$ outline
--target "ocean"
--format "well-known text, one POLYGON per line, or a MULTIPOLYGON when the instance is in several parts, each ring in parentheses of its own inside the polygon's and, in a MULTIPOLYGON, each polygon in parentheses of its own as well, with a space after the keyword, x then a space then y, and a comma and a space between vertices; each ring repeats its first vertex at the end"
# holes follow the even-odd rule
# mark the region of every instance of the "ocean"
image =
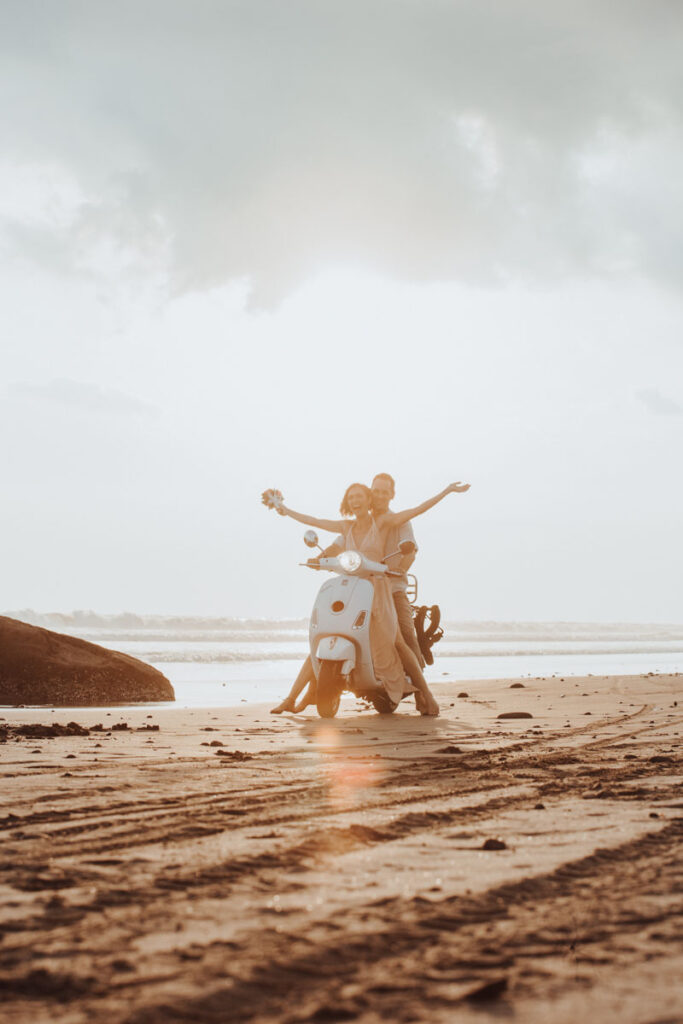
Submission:
MULTIPOLYGON (((308 652, 307 620, 209 619, 131 615, 104 616, 83 612, 66 615, 14 612, 14 617, 79 637, 134 656, 158 668, 174 685, 177 706, 231 706, 246 702, 279 702, 286 694, 308 652)), ((430 685, 443 682, 548 676, 620 675, 683 672, 683 624, 658 624, 551 622, 447 622, 443 639, 433 649, 436 661, 425 672, 430 685)))

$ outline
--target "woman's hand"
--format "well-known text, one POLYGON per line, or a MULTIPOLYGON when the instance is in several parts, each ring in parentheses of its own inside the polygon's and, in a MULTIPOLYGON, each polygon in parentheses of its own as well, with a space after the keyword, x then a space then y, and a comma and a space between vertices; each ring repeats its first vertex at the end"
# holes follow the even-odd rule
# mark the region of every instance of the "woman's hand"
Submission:
POLYGON ((456 482, 450 484, 447 489, 447 492, 452 493, 461 493, 465 492, 470 489, 470 484, 460 482, 456 482))

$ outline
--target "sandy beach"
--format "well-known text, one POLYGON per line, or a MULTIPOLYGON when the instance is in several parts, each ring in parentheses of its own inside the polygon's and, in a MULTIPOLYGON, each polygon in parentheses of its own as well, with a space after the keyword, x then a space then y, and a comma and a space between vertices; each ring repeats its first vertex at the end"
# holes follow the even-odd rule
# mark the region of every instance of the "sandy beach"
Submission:
POLYGON ((4 1020, 74 1024, 94 1020, 154 1024, 169 1021, 474 1021, 573 1022, 578 1019, 653 1024, 683 1020, 683 795, 681 784, 683 676, 644 675, 437 683, 440 719, 421 719, 406 702, 394 716, 381 717, 350 702, 332 723, 314 714, 272 716, 267 705, 210 708, 1 709, 2 816, 0 990, 4 1020))

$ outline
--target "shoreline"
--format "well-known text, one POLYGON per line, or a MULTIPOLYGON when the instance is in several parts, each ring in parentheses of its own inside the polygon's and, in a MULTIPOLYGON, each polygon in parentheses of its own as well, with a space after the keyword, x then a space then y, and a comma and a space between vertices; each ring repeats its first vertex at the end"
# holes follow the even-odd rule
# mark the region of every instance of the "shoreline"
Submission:
MULTIPOLYGON (((292 681, 288 678, 276 681, 273 700, 248 698, 229 693, 224 701, 219 702, 208 699, 200 703, 185 702, 182 698, 174 701, 140 702, 129 704, 110 703, 97 705, 0 705, 0 722, 3 715, 18 712, 47 713, 62 712, 72 714, 84 712, 97 712, 104 713, 111 709, 122 710, 159 710, 197 711, 214 709, 230 710, 243 709, 245 704, 251 708, 270 708, 284 697, 292 681)), ((437 697, 440 693, 448 697, 454 688, 473 692, 480 688, 488 689, 506 685, 512 688, 516 684, 521 683, 525 686, 540 682, 549 683, 577 683, 582 680, 623 680, 649 678, 680 680, 683 689, 683 673, 655 670, 646 672, 633 672, 604 675, 589 673, 581 676, 567 673, 563 676, 557 674, 533 676, 528 675, 484 678, 477 677, 452 679, 427 678, 429 685, 437 697)), ((357 698, 347 691, 342 696, 342 710, 352 708, 357 698)), ((408 698, 401 703, 399 710, 404 714, 412 705, 408 698)), ((316 713, 313 707, 304 712, 309 715, 316 713)))
POLYGON ((320 720, 315 713, 270 715, 268 703, 208 707, 1 708, 0 725, 12 733, 0 747, 3 906, 0 978, 8 1020, 76 1024, 98 1018, 113 1022, 358 1020, 491 1021, 506 1013, 531 1024, 574 1024, 577 1015, 623 1024, 676 1017, 683 996, 681 739, 683 732, 683 675, 654 674, 434 682, 442 713, 438 719, 420 718, 408 699, 392 717, 357 710, 352 700, 334 720, 320 720), (38 737, 14 733, 21 724, 65 725, 76 720, 82 734, 38 737))

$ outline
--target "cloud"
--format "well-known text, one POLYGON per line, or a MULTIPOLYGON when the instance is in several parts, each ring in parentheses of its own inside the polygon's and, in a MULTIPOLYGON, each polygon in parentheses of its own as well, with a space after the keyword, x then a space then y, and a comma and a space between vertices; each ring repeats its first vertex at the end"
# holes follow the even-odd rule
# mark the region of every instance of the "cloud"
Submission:
POLYGON ((683 405, 663 394, 657 389, 653 388, 651 389, 643 389, 636 392, 637 396, 652 414, 665 416, 678 416, 683 415, 683 405))
POLYGON ((66 406, 96 413, 134 415, 155 415, 158 411, 155 406, 136 397, 114 389, 102 387, 95 384, 63 378, 59 378, 43 384, 24 382, 16 382, 8 387, 9 394, 25 398, 56 403, 66 406))
POLYGON ((82 266, 103 239, 167 272, 176 291, 205 288, 231 278, 251 278, 256 301, 268 304, 325 263, 354 262, 413 281, 455 279, 492 283, 515 277, 549 280, 573 274, 644 273, 668 282, 680 282, 683 263, 679 244, 683 202, 674 184, 683 176, 679 61, 683 11, 673 0, 586 0, 560 5, 533 0, 351 0, 336 4, 307 0, 209 0, 190 6, 183 0, 122 0, 117 5, 69 0, 48 7, 33 0, 5 0, 0 20, 5 57, 2 89, 9 101, 3 132, 5 152, 18 171, 48 163, 79 183, 69 224, 42 225, 42 238, 13 222, 9 245, 56 260, 47 236, 58 235, 58 249, 78 241, 82 266))

